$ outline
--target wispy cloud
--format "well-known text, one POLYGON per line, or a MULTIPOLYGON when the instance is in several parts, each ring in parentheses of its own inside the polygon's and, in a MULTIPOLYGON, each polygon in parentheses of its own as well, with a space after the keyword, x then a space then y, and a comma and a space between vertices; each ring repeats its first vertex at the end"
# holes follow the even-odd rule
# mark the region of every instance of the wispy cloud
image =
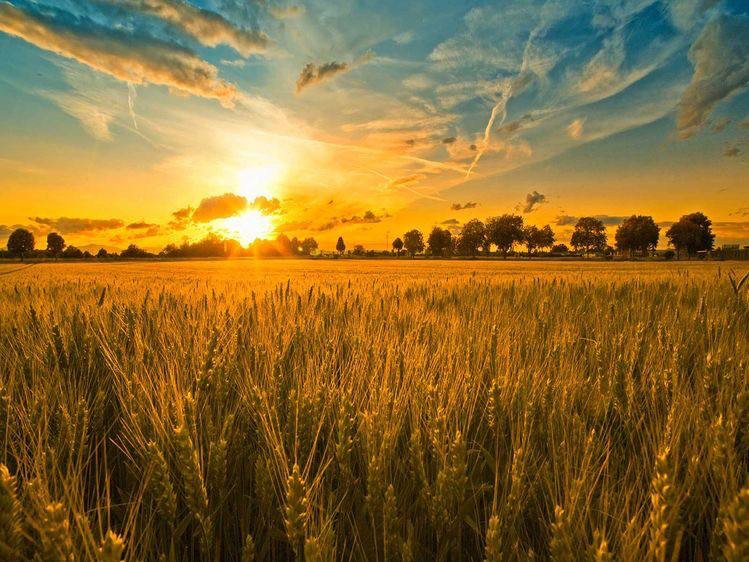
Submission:
POLYGON ((184 33, 193 37, 205 46, 214 47, 221 44, 230 46, 238 52, 245 56, 266 50, 270 42, 268 36, 260 31, 240 28, 234 25, 219 14, 192 5, 180 0, 115 0, 105 0, 110 3, 133 10, 152 15, 169 23, 184 33))
POLYGON ((61 217, 57 218, 35 217, 31 217, 30 220, 37 224, 59 232, 63 234, 88 233, 116 229, 124 226, 124 221, 117 219, 98 219, 61 217))
POLYGON ((348 72, 372 59, 373 53, 368 51, 351 63, 334 61, 321 64, 309 63, 305 65, 297 79, 296 84, 296 90, 298 94, 305 89, 314 85, 327 81, 340 74, 348 72))
POLYGON ((16 36, 40 48, 79 62, 125 82, 137 84, 150 83, 167 86, 185 93, 218 100, 225 105, 231 105, 238 96, 235 86, 217 78, 217 69, 187 49, 143 34, 135 34, 102 26, 87 18, 80 18, 58 11, 44 14, 24 10, 3 2, 0 6, 0 31, 16 36))
POLYGON ((681 98, 677 120, 677 129, 680 138, 685 139, 694 135, 705 122, 716 104, 749 84, 749 18, 741 16, 720 16, 708 23, 690 50, 690 58, 694 66, 694 73, 691 81, 681 98))
POLYGON ((451 204, 450 210, 457 211, 476 208, 478 205, 478 203, 471 201, 462 204, 460 203, 455 203, 451 204))

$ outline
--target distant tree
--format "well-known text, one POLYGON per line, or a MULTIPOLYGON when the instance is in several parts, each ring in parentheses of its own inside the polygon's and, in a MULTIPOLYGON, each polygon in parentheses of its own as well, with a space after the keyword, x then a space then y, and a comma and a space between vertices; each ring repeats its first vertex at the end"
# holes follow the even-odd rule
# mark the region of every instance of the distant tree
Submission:
POLYGON ((423 234, 418 229, 413 229, 404 234, 403 240, 405 248, 412 258, 418 253, 422 252, 424 249, 424 245, 423 234))
POLYGON ((318 244, 316 240, 312 237, 308 237, 301 242, 300 246, 302 255, 308 256, 316 252, 318 248, 318 244))
POLYGON ((359 244, 358 244, 354 246, 352 253, 357 256, 364 256, 366 252, 366 251, 363 245, 359 244))
POLYGON ((607 240, 606 235, 606 228, 602 221, 593 217, 581 217, 576 224, 571 239, 571 243, 577 252, 581 250, 586 253, 601 252, 605 249, 607 240))
POLYGON ((66 259, 80 259, 84 257, 84 255, 82 251, 76 247, 71 245, 66 248, 62 253, 62 257, 66 259))
POLYGON ((342 255, 346 248, 344 241, 342 237, 339 237, 336 244, 336 250, 342 255))
POLYGON ((477 219, 472 219, 464 224, 459 235, 457 246, 459 252, 464 255, 468 255, 474 257, 478 254, 480 249, 485 249, 488 247, 487 236, 487 229, 483 222, 477 219))
POLYGON ((495 244, 500 252, 506 257, 516 243, 524 242, 523 218, 518 215, 505 214, 501 216, 488 219, 486 229, 487 244, 495 244))
POLYGON ((539 234, 540 230, 534 225, 529 225, 524 227, 523 232, 523 240, 527 248, 529 254, 533 253, 533 252, 538 246, 539 234))
POLYGON ((47 235, 47 251, 52 257, 59 255, 64 249, 66 245, 64 238, 59 234, 55 232, 52 232, 47 235))
POLYGON ((33 251, 35 246, 35 240, 33 234, 28 230, 22 228, 18 228, 12 232, 7 241, 7 248, 10 254, 19 257, 23 261, 24 257, 33 251))
POLYGON ((140 248, 134 244, 130 244, 127 249, 121 252, 121 257, 126 258, 140 258, 153 257, 153 254, 145 250, 140 248))
POLYGON ((693 255, 700 251, 708 251, 713 249, 715 236, 711 229, 712 223, 702 212, 695 212, 681 217, 678 222, 674 223, 665 234, 671 244, 676 250, 678 256, 682 251, 686 251, 688 255, 693 255))
POLYGON ((395 253, 399 256, 400 255, 403 249, 404 245, 403 241, 400 237, 396 237, 393 241, 392 244, 392 248, 397 252, 395 253))
POLYGON ((100 248, 97 253, 96 256, 99 259, 108 257, 109 255, 108 251, 104 248, 100 248))
POLYGON ((435 256, 446 257, 448 254, 452 246, 452 235, 449 230, 438 227, 434 227, 429 236, 427 242, 428 249, 431 255, 435 256))
POLYGON ((633 215, 628 218, 618 227, 615 237, 617 249, 623 252, 633 253, 639 251, 644 255, 656 248, 658 242, 660 229, 651 216, 633 215))
POLYGON ((295 253, 293 244, 291 240, 286 235, 282 233, 277 236, 276 241, 276 247, 279 255, 284 256, 290 256, 295 253))
POLYGON ((675 253, 673 250, 669 249, 663 253, 663 258, 666 260, 670 260, 674 258, 676 254, 675 253))
POLYGON ((82 257, 85 259, 89 259, 93 258, 93 255, 87 250, 85 250, 82 257))
POLYGON ((569 249, 565 244, 561 243, 560 244, 556 244, 552 246, 551 251, 552 253, 559 254, 565 254, 569 252, 569 249))

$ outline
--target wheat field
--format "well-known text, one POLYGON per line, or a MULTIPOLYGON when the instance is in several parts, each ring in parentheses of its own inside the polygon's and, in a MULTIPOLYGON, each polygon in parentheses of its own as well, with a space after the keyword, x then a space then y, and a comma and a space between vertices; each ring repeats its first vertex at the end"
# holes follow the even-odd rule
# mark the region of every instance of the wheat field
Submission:
POLYGON ((0 265, 0 559, 9 560, 393 561, 446 560, 749 560, 749 287, 735 290, 729 279, 730 263, 619 263, 239 260, 206 262, 79 264, 0 265))

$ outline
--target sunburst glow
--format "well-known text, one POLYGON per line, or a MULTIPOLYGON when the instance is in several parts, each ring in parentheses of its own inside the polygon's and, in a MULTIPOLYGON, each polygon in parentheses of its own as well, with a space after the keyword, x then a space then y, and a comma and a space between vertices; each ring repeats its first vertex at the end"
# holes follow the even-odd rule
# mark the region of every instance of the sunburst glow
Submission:
POLYGON ((247 245, 259 238, 269 238, 273 232, 274 228, 273 219, 257 210, 252 209, 239 216, 223 220, 222 226, 227 235, 237 240, 243 245, 247 245))

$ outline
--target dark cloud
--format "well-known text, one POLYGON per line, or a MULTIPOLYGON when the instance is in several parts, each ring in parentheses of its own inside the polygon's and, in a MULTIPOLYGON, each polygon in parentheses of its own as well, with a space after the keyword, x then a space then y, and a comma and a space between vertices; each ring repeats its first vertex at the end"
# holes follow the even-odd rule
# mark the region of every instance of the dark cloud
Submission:
POLYGON ((736 211, 728 214, 730 215, 728 216, 749 216, 749 207, 744 207, 740 208, 736 211))
POLYGON ((140 239, 147 238, 159 235, 161 232, 159 225, 151 225, 150 227, 129 237, 131 239, 140 239))
POLYGON ((214 12, 194 6, 181 0, 103 0, 115 5, 157 17, 169 23, 184 33, 197 39, 201 44, 212 47, 222 44, 230 46, 235 50, 245 56, 266 50, 270 42, 268 37, 264 33, 254 30, 240 29, 220 15, 214 12))
POLYGON ((281 206, 280 201, 276 198, 268 198, 264 196, 257 196, 254 200, 250 206, 265 215, 269 215, 281 211, 281 206))
POLYGON ((723 152, 724 157, 733 158, 737 157, 741 155, 741 151, 738 146, 734 145, 733 146, 729 145, 730 146, 726 146, 723 152))
POLYGON ((450 225, 455 226, 460 224, 460 220, 453 218, 442 221, 440 224, 445 225, 450 225))
POLYGON ((456 137, 452 136, 454 137, 448 137, 443 139, 442 142, 444 144, 453 144, 457 140, 456 137))
POLYGON ((690 50, 689 55, 694 67, 694 73, 691 81, 685 90, 680 101, 677 125, 679 137, 683 139, 689 138, 699 130, 717 103, 733 94, 744 87, 749 83, 749 18, 740 16, 719 16, 707 24, 690 50))
POLYGON ((456 211, 457 211, 476 208, 478 204, 475 202, 469 201, 464 204, 458 203, 453 203, 451 206, 451 210, 456 211))
POLYGON ((248 202, 245 197, 230 193, 227 193, 222 195, 210 197, 203 199, 198 206, 192 213, 191 220, 197 223, 204 223, 213 221, 219 219, 232 217, 240 214, 248 208, 248 202))
POLYGON ((318 66, 312 63, 306 64, 300 73, 296 83, 296 88, 297 94, 307 87, 319 83, 336 75, 345 72, 349 69, 349 64, 345 62, 337 62, 333 61, 318 66))
POLYGON ((348 72, 354 68, 369 61, 373 56, 371 52, 367 52, 352 63, 333 61, 319 65, 311 63, 306 64, 300 73, 296 83, 296 90, 299 94, 303 89, 328 80, 339 74, 348 72))
POLYGON ((351 217, 345 218, 345 217, 340 219, 340 222, 344 224, 349 223, 359 224, 368 223, 379 223, 384 219, 390 217, 387 213, 380 215, 376 215, 372 210, 368 210, 361 216, 355 215, 351 217))
POLYGON ((523 209, 523 213, 531 213, 537 206, 542 204, 547 201, 546 196, 534 190, 526 195, 525 202, 523 209))
POLYGON ((169 222, 169 226, 174 230, 184 230, 189 225, 192 214, 194 210, 193 208, 189 206, 178 210, 172 213, 173 220, 169 222))
POLYGON ((63 234, 84 233, 116 229, 124 226, 124 221, 117 219, 99 219, 77 218, 62 217, 58 218, 32 217, 29 220, 48 228, 59 232, 63 234))
POLYGON ((0 31, 16 36, 40 48, 76 61, 125 82, 136 84, 151 83, 165 86, 186 93, 202 97, 217 99, 224 105, 231 105, 239 97, 235 86, 217 78, 217 69, 187 49, 146 35, 129 33, 121 29, 111 29, 98 24, 87 18, 76 18, 64 12, 47 10, 44 14, 26 11, 6 3, 0 3, 0 31))
MULTIPOLYGON (((601 221, 604 225, 609 226, 617 225, 624 221, 627 217, 621 216, 599 215, 594 215, 595 218, 601 221)), ((580 217, 568 215, 560 215, 556 217, 555 224, 558 226, 574 226, 578 221, 580 217)))
POLYGON ((359 224, 369 224, 378 223, 391 216, 389 213, 378 214, 368 209, 363 215, 354 215, 350 217, 334 217, 318 223, 309 220, 297 221, 289 221, 278 226, 277 230, 281 232, 301 230, 320 232, 328 231, 340 225, 359 224))
POLYGON ((136 230, 149 229, 154 227, 158 227, 158 225, 150 223, 144 222, 136 222, 127 224, 126 229, 132 230, 136 230))

